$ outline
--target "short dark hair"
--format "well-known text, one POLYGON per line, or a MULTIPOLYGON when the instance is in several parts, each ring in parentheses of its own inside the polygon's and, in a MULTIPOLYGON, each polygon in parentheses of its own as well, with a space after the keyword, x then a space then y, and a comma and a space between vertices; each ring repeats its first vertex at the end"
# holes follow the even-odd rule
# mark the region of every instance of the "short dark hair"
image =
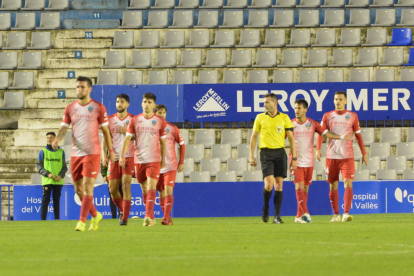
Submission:
POLYGON ((156 101, 156 96, 152 93, 148 92, 143 95, 143 100, 144 98, 148 99, 152 99, 155 103, 156 101))
POLYGON ((90 78, 82 76, 78 76, 80 77, 77 77, 77 82, 87 82, 88 86, 91 87, 92 87, 92 82, 90 78))
POLYGON ((347 94, 343 91, 337 91, 337 93, 336 91, 334 95, 344 95, 345 98, 347 98, 347 94))
POLYGON ((46 135, 46 136, 51 135, 55 136, 56 138, 56 136, 55 132, 48 132, 46 135))
POLYGON ((269 97, 273 99, 271 100, 278 102, 278 98, 276 94, 272 93, 267 93, 269 94, 266 94, 262 97, 266 98, 269 97))
POLYGON ((129 104, 130 103, 130 99, 128 95, 124 94, 120 94, 116 96, 116 99, 119 98, 126 100, 129 104))
POLYGON ((157 106, 156 104, 155 111, 156 112, 157 112, 162 109, 166 109, 165 110, 167 113, 167 109, 166 106, 162 104, 158 104, 157 106))
POLYGON ((295 102, 295 104, 302 105, 304 109, 305 107, 307 110, 308 106, 308 102, 304 99, 297 99, 295 102))

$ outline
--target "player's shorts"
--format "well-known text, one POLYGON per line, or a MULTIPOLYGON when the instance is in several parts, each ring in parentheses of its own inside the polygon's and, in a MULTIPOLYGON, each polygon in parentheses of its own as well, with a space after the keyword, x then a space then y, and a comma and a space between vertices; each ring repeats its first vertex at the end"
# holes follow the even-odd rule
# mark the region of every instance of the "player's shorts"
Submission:
POLYGON ((295 170, 291 170, 291 179, 295 184, 300 182, 304 182, 304 185, 309 186, 307 185, 311 185, 312 181, 313 171, 313 167, 297 167, 297 169, 295 170))
POLYGON ((157 191, 163 191, 165 188, 165 186, 169 186, 173 187, 175 186, 175 182, 176 176, 177 171, 173 170, 165 173, 160 174, 160 176, 157 185, 157 191))
POLYGON ((135 164, 135 167, 136 175, 138 182, 139 183, 143 183, 147 180, 147 176, 148 177, 158 180, 160 175, 160 172, 161 162, 151 162, 153 163, 135 164))
POLYGON ((123 168, 119 165, 119 161, 114 161, 116 162, 112 163, 109 160, 108 169, 108 180, 121 179, 123 174, 124 175, 129 175, 134 176, 135 174, 134 160, 133 156, 125 159, 125 168, 123 168))
POLYGON ((326 180, 328 183, 332 183, 336 181, 339 181, 339 174, 341 171, 343 179, 354 179, 355 169, 354 159, 353 158, 350 158, 346 159, 326 159, 326 168, 325 172, 326 180))
POLYGON ((84 177, 91 177, 96 179, 98 175, 99 173, 100 175, 100 154, 92 154, 94 155, 78 156, 80 157, 74 156, 71 157, 71 172, 73 181, 75 182, 83 178, 84 177))
POLYGON ((281 177, 286 178, 287 174, 287 156, 284 148, 275 149, 263 148, 260 151, 260 158, 263 176, 263 178, 272 175, 276 177, 281 177))

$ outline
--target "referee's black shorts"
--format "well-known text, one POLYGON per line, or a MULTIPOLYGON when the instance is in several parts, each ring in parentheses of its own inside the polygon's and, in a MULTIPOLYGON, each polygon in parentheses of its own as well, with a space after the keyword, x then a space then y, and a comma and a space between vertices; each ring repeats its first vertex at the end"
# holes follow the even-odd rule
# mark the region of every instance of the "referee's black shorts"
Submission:
POLYGON ((273 149, 265 148, 260 149, 260 158, 263 176, 263 178, 272 175, 275 177, 280 177, 287 178, 287 156, 284 148, 273 149))

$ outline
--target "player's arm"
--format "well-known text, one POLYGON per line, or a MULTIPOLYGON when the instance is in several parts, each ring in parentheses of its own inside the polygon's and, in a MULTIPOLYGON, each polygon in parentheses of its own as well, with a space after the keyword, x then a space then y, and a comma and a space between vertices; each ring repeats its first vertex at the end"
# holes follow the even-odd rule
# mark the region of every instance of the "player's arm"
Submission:
MULTIPOLYGON (((320 151, 323 141, 323 137, 320 135, 317 136, 316 153, 316 157, 318 161, 322 161, 321 160, 322 155, 321 150, 320 151)), ((326 116, 325 116, 326 114, 325 113, 322 119, 322 125, 321 123, 322 132, 325 132, 325 130, 328 130, 328 126, 326 116)))
POLYGON ((176 127, 175 126, 176 132, 175 139, 176 143, 178 143, 180 147, 179 150, 180 159, 178 165, 178 172, 182 172, 184 169, 184 164, 186 147, 185 143, 182 137, 178 128, 176 127))
POLYGON ((161 138, 160 141, 161 158, 161 168, 164 168, 165 164, 165 159, 166 147, 166 143, 165 138, 161 138))
POLYGON ((254 155, 255 149, 256 151, 257 140, 259 132, 253 130, 250 140, 250 144, 249 148, 250 152, 249 157, 249 162, 251 166, 256 167, 257 163, 255 158, 254 155))
POLYGON ((101 145, 101 150, 102 162, 102 166, 107 166, 108 164, 108 159, 107 157, 108 149, 106 145, 105 140, 102 140, 101 145))
POLYGON ((60 140, 61 140, 65 137, 68 127, 68 125, 63 125, 63 122, 58 132, 57 136, 52 143, 52 147, 54 150, 58 150, 58 145, 60 140))
POLYGON ((352 133, 348 133, 345 135, 339 135, 329 131, 330 130, 324 129, 323 129, 321 125, 318 122, 314 121, 315 125, 315 132, 319 134, 320 136, 324 136, 330 139, 336 139, 341 140, 352 141, 353 139, 353 135, 352 133))
POLYGON ((123 169, 125 166, 125 154, 129 146, 131 139, 133 135, 133 134, 130 133, 128 131, 127 133, 122 144, 121 152, 120 153, 119 164, 123 169))
POLYGON ((109 158, 112 163, 115 161, 115 155, 112 143, 111 135, 109 129, 108 125, 104 125, 106 126, 101 126, 104 137, 105 144, 106 144, 109 151, 109 158))
POLYGON ((293 159, 296 158, 297 158, 296 152, 295 139, 294 141, 293 131, 293 127, 292 129, 288 128, 290 129, 286 129, 287 138, 288 138, 290 146, 290 149, 292 156, 291 166, 292 170, 296 170, 297 168, 297 160, 293 159))
POLYGON ((354 122, 353 129, 353 130, 355 134, 356 140, 361 151, 362 155, 362 163, 366 165, 368 165, 368 157, 366 152, 364 143, 359 124, 359 120, 356 114, 355 113, 356 118, 354 122))

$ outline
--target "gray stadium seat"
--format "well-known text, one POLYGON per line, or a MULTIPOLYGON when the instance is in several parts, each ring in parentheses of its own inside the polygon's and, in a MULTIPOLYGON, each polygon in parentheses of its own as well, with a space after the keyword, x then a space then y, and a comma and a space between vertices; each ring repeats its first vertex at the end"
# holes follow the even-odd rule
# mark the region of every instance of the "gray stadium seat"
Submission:
POLYGON ((400 81, 414 81, 414 70, 412 69, 400 69, 400 81))
POLYGON ((151 9, 171 9, 175 7, 175 0, 155 0, 154 6, 151 7, 151 9))
POLYGON ((7 35, 6 44, 4 48, 3 46, 3 50, 12 50, 25 49, 26 47, 26 33, 24 32, 8 32, 7 35))
POLYGON ((184 181, 184 173, 182 172, 178 172, 177 171, 176 176, 175 182, 178 183, 183 183, 184 181))
POLYGON ((274 4, 272 7, 277 8, 294 8, 296 5, 296 0, 276 0, 275 6, 274 4))
POLYGON ((234 47, 235 45, 235 35, 234 30, 219 30, 215 32, 215 40, 213 45, 211 45, 211 47, 222 48, 234 47))
POLYGON ((36 28, 35 15, 35 13, 17 13, 16 16, 15 27, 11 28, 11 30, 32 30, 36 28))
POLYGON ((382 160, 385 160, 387 157, 391 155, 390 144, 391 143, 385 142, 383 143, 371 143, 370 146, 370 157, 377 156, 382 160))
POLYGON ((130 69, 137 68, 150 68, 152 63, 151 52, 150 50, 136 50, 131 52, 131 61, 127 68, 132 68, 130 69))
POLYGON ((226 50, 222 49, 217 49, 213 50, 207 50, 206 57, 206 63, 201 67, 212 67, 216 68, 221 67, 226 67, 227 65, 226 50))
MULTIPOLYGON (((364 143, 366 146, 370 146, 370 144, 375 142, 375 129, 373 128, 361 128, 361 134, 363 138, 364 143)), ((356 140, 355 141, 356 143, 356 140)))
POLYGON ((386 30, 385 28, 383 29, 369 29, 367 30, 367 34, 366 43, 361 45, 364 46, 383 46, 387 45, 387 37, 386 30))
MULTIPOLYGON (((46 10, 68 10, 69 8, 69 0, 49 0, 49 4, 47 8, 44 9, 46 10)), ((130 0, 132 1, 134 0, 130 0)))
MULTIPOLYGON (((293 27, 294 23, 294 11, 292 10, 280 10, 276 9, 274 13, 274 19, 272 25, 268 26, 270 27, 273 28, 286 28, 293 27)), ((277 0, 279 1, 281 0, 277 0)))
POLYGON ((375 71, 374 80, 374 81, 379 82, 391 82, 395 81, 395 70, 393 69, 378 69, 375 71))
POLYGON ((379 156, 371 156, 369 157, 368 158, 368 164, 367 166, 363 164, 362 165, 362 160, 360 161, 361 167, 360 165, 360 169, 365 169, 369 170, 369 171, 371 175, 376 174, 376 171, 380 169, 381 167, 381 160, 379 156))
POLYGON ((25 0, 25 4, 23 8, 20 9, 23 11, 36 11, 43 10, 45 7, 45 0, 25 0))
POLYGON ((152 10, 151 9, 148 13, 148 21, 146 26, 143 27, 149 29, 154 29, 167 28, 168 26, 168 11, 152 10))
POLYGON ((195 9, 199 7, 199 0, 179 0, 179 2, 175 9, 195 9))
POLYGON ((130 5, 127 9, 135 10, 136 9, 140 10, 143 9, 149 9, 150 7, 150 0, 132 0, 130 1, 130 5))
POLYGON ((223 83, 243 83, 243 70, 240 70, 237 69, 233 70, 223 70, 223 83))
POLYGON ((397 178, 397 171, 395 170, 391 170, 392 169, 388 170, 378 170, 376 174, 376 179, 379 180, 396 180, 397 178))
MULTIPOLYGON (((414 26, 414 9, 411 9, 405 8, 401 10, 401 16, 400 23, 396 25, 398 26, 414 26)), ((410 6, 413 7, 414 5, 414 0, 412 0, 413 4, 410 6)))
POLYGON ((175 70, 174 72, 173 70, 173 80, 172 84, 192 84, 193 82, 193 71, 189 70, 183 71, 179 71, 175 70))
POLYGON ((317 69, 313 69, 307 70, 301 69, 303 70, 299 70, 299 77, 298 82, 301 83, 315 82, 319 82, 319 72, 317 69))
POLYGON ((275 30, 268 29, 265 33, 265 40, 263 45, 260 46, 262 47, 284 47, 286 44, 286 35, 285 30, 275 30))
POLYGON ((97 85, 117 85, 118 83, 118 72, 116 71, 100 71, 98 72, 97 85))
POLYGON ((194 162, 199 163, 202 158, 204 158, 204 151, 205 147, 204 144, 189 144, 187 145, 186 146, 186 159, 189 158, 193 158, 194 160, 194 162))
POLYGON ((282 52, 282 61, 280 65, 277 66, 280 67, 301 67, 302 65, 302 51, 301 49, 293 50, 288 49, 284 49, 282 52))
POLYGON ((220 158, 221 162, 227 162, 227 158, 228 159, 232 157, 232 153, 231 152, 232 148, 231 144, 213 144, 211 147, 211 157, 214 158, 220 158))
POLYGON ((199 28, 217 28, 218 26, 218 11, 208 10, 204 11, 199 11, 198 22, 196 27, 199 28))
POLYGON ((277 54, 276 50, 262 49, 258 49, 256 53, 256 61, 253 67, 276 67, 277 65, 277 54))
POLYGON ((407 142, 414 142, 414 128, 408 128, 407 131, 407 142))
POLYGON ((307 51, 307 60, 306 64, 303 65, 303 67, 326 67, 328 64, 328 54, 327 49, 312 49, 307 51))
POLYGON ((35 70, 40 69, 43 67, 42 62, 42 52, 23 52, 22 57, 22 61, 21 66, 16 69, 31 70, 35 70))
POLYGON ((287 47, 309 47, 311 43, 311 38, 310 29, 292 29, 290 35, 290 43, 285 46, 287 47))
POLYGON ((61 28, 60 21, 60 13, 58 12, 54 12, 56 13, 41 13, 40 25, 35 29, 40 30, 56 30, 61 28))
POLYGON ((246 27, 244 28, 265 28, 269 26, 269 14, 267 10, 257 10, 259 11, 254 10, 250 10, 249 13, 248 24, 244 26, 246 27))
MULTIPOLYGON (((10 30, 11 28, 11 14, 9 13, 0 13, 0 30, 10 30)), ((0 49, 1 47, 3 45, 0 45, 0 49)))
POLYGON ((348 4, 344 6, 347 8, 355 8, 368 7, 370 0, 349 0, 348 4))
POLYGON ((247 7, 247 0, 228 0, 226 5, 222 7, 225 9, 242 9, 247 7))
POLYGON ((52 45, 51 44, 51 33, 49 32, 32 32, 31 41, 31 43, 29 47, 27 47, 27 49, 32 50, 42 50, 51 49, 52 45))
POLYGON ((376 19, 374 23, 370 26, 376 27, 383 26, 395 26, 396 24, 396 17, 395 10, 393 9, 377 9, 376 12, 376 19))
POLYGON ((199 48, 208 48, 210 45, 210 38, 209 31, 207 30, 191 30, 189 34, 189 43, 184 47, 199 48))
POLYGON ((320 7, 321 3, 321 0, 300 0, 300 1, 299 5, 296 5, 296 8, 315 8, 320 7))
MULTIPOLYGON (((263 180, 263 176, 262 171, 244 171, 242 174, 242 181, 245 182, 262 182, 263 180)), ((279 1, 281 0, 277 0, 279 1)))
POLYGON ((403 171, 402 179, 405 180, 414 180, 414 170, 412 169, 407 169, 403 171))
POLYGON ((185 32, 182 30, 172 30, 170 31, 166 31, 165 33, 164 40, 164 44, 159 47, 163 48, 183 48, 185 45, 185 32))
POLYGON ((14 78, 13 83, 11 87, 8 88, 11 89, 15 89, 13 90, 22 89, 33 89, 34 87, 34 73, 32 72, 14 72, 14 78))
MULTIPOLYGON (((344 10, 326 10, 325 13, 324 23, 320 25, 322 26, 320 27, 343 27, 345 24, 345 14, 344 10)), ((339 0, 342 1, 344 0, 339 0)))
POLYGON ((364 169, 362 170, 355 170, 354 177, 354 181, 357 181, 370 180, 370 175, 369 170, 364 169))
POLYGON ((369 82, 370 80, 370 73, 369 69, 350 69, 349 72, 349 82, 369 82))
POLYGON ((346 46, 351 47, 360 46, 361 44, 361 30, 359 29, 341 29, 340 41, 338 45, 337 43, 337 46, 342 47, 346 46))
POLYGON ((393 127, 391 128, 381 128, 380 135, 380 141, 381 143, 388 142, 393 146, 397 145, 401 140, 401 128, 393 127))
POLYGON ((181 53, 181 64, 179 65, 177 65, 177 67, 182 68, 196 68, 201 67, 202 61, 202 54, 201 50, 194 50, 190 49, 192 50, 182 50, 181 53))
POLYGON ((224 11, 223 20, 223 25, 220 25, 219 28, 242 28, 244 25, 243 15, 243 11, 241 10, 233 10, 231 11, 224 11))
POLYGON ((212 176, 216 176, 217 172, 221 170, 221 163, 220 158, 202 158, 200 161, 200 171, 209 171, 211 175, 212 176))
POLYGON ((375 48, 361 48, 359 49, 358 50, 357 60, 356 63, 355 62, 354 67, 376 66, 378 66, 378 56, 377 49, 375 48))
POLYGON ((203 2, 201 6, 198 8, 203 9, 219 9, 223 7, 223 0, 203 0, 203 2))
POLYGON ((199 70, 198 73, 198 83, 201 84, 214 84, 218 83, 218 71, 216 70, 199 70))
POLYGON ((296 27, 317 27, 320 25, 319 10, 317 9, 313 10, 299 10, 299 21, 297 25, 296 23, 296 27))
POLYGON ((215 144, 216 137, 215 130, 213 129, 200 129, 195 131, 195 144, 204 144, 205 148, 211 148, 211 144, 215 144))
POLYGON ((188 177, 192 171, 195 171, 194 159, 192 158, 185 158, 184 163, 184 167, 183 172, 185 177, 186 176, 188 177))
MULTIPOLYGON (((241 144, 237 145, 237 158, 246 158, 248 160, 250 156, 250 145, 248 144, 241 144)), ((257 150, 255 150, 254 157, 257 157, 257 150)))
POLYGON ((4 102, 2 107, 0 107, 0 110, 9 110, 20 109, 24 109, 25 105, 24 94, 24 92, 4 92, 4 102))
POLYGON ((193 183, 202 182, 211 182, 211 177, 210 172, 206 171, 194 171, 190 173, 190 182, 195 182, 193 183))
POLYGON ((374 3, 370 4, 370 8, 373 7, 390 7, 394 5, 394 0, 373 0, 373 2, 374 3))
POLYGON ((356 27, 369 26, 370 24, 370 10, 368 9, 354 9, 350 11, 350 19, 348 24, 346 24, 346 26, 351 27, 356 27))
POLYGON ((386 169, 389 170, 396 170, 398 175, 403 173, 403 170, 407 169, 407 158, 404 156, 388 156, 386 160, 386 169))
POLYGON ((21 9, 22 5, 22 0, 2 0, 1 2, 0 11, 4 10, 11 11, 16 11, 21 9))
POLYGON ((353 62, 353 53, 352 49, 333 49, 333 52, 332 63, 329 63, 328 67, 348 67, 352 66, 353 62))
POLYGON ((216 181, 219 182, 235 182, 237 181, 237 177, 236 172, 232 171, 218 171, 216 175, 216 181))
POLYGON ((8 88, 9 86, 9 72, 0 72, 0 90, 3 90, 8 88))
POLYGON ((181 11, 174 11, 173 18, 173 22, 171 26, 168 27, 170 28, 191 28, 194 26, 193 15, 193 11, 189 10, 187 11, 183 11, 179 10, 181 11))
POLYGON ((252 65, 252 55, 251 50, 243 49, 245 50, 232 50, 231 62, 230 63, 230 64, 226 66, 230 68, 243 67, 251 67, 252 65))
POLYGON ((140 11, 124 11, 123 14, 122 21, 122 25, 117 28, 124 29, 138 29, 143 27, 142 14, 142 12, 140 11))
POLYGON ((314 165, 314 170, 315 170, 317 175, 324 175, 325 173, 325 167, 326 159, 325 157, 321 157, 321 161, 319 161, 315 160, 314 165))
POLYGON ((183 139, 185 144, 188 145, 189 143, 189 131, 186 129, 179 129, 181 135, 183 139))
POLYGON ((241 47, 243 48, 252 47, 256 48, 260 46, 260 31, 258 30, 241 30, 240 33, 240 40, 239 44, 234 47, 241 47))
POLYGON ((112 49, 125 48, 133 48, 134 46, 134 32, 132 31, 115 31, 114 34, 113 46, 111 46, 112 49))
POLYGON ((397 150, 396 155, 399 156, 404 156, 409 160, 413 160, 414 158, 414 142, 401 142, 397 143, 397 150))
POLYGON ((352 146, 353 146, 354 158, 355 161, 359 161, 362 157, 362 153, 361 152, 358 144, 357 143, 353 143, 352 146))
POLYGON ((410 7, 414 6, 414 0, 397 0, 399 1, 395 4, 394 5, 394 6, 399 7, 410 7))
POLYGON ((124 71, 123 76, 123 85, 139 85, 143 84, 143 72, 141 71, 124 71))
POLYGON ((247 83, 268 83, 268 71, 266 70, 248 70, 247 73, 247 83))
POLYGON ((221 133, 221 144, 231 144, 234 149, 238 145, 242 143, 242 138, 241 129, 223 129, 221 133))
POLYGON ((274 70, 273 73, 273 83, 293 83, 294 81, 294 75, 293 70, 274 70))
POLYGON ((0 52, 0 70, 9 70, 16 69, 18 65, 17 52, 0 52))
POLYGON ((272 5, 272 0, 251 0, 251 5, 248 6, 248 8, 270 8, 272 5))
POLYGON ((134 47, 136 48, 156 48, 160 47, 160 40, 159 31, 152 30, 150 31, 141 31, 139 34, 138 42, 137 46, 134 47))
POLYGON ((404 53, 403 48, 388 48, 383 50, 383 62, 379 65, 382 66, 402 66, 404 63, 404 53))
POLYGON ((126 56, 125 51, 119 50, 117 51, 107 51, 106 53, 105 64, 101 67, 106 69, 121 68, 125 68, 126 66, 126 56))
POLYGON ((227 171, 236 171, 237 176, 242 176, 242 175, 245 170, 246 172, 248 168, 247 165, 247 159, 245 158, 229 158, 227 161, 227 171))
POLYGON ((148 84, 168 84, 168 70, 159 70, 157 71, 148 71, 148 84))
POLYGON ((324 71, 324 75, 323 82, 344 82, 344 70, 342 69, 325 69, 324 71))
POLYGON ((312 47, 331 47, 336 45, 336 33, 335 29, 316 29, 316 35, 315 42, 316 43, 312 44, 312 47))
POLYGON ((31 184, 42 184, 43 178, 42 180, 43 176, 38 173, 32 173, 31 176, 31 184))
POLYGON ((323 8, 335 8, 344 7, 345 5, 345 0, 325 0, 323 5, 320 6, 323 8))

